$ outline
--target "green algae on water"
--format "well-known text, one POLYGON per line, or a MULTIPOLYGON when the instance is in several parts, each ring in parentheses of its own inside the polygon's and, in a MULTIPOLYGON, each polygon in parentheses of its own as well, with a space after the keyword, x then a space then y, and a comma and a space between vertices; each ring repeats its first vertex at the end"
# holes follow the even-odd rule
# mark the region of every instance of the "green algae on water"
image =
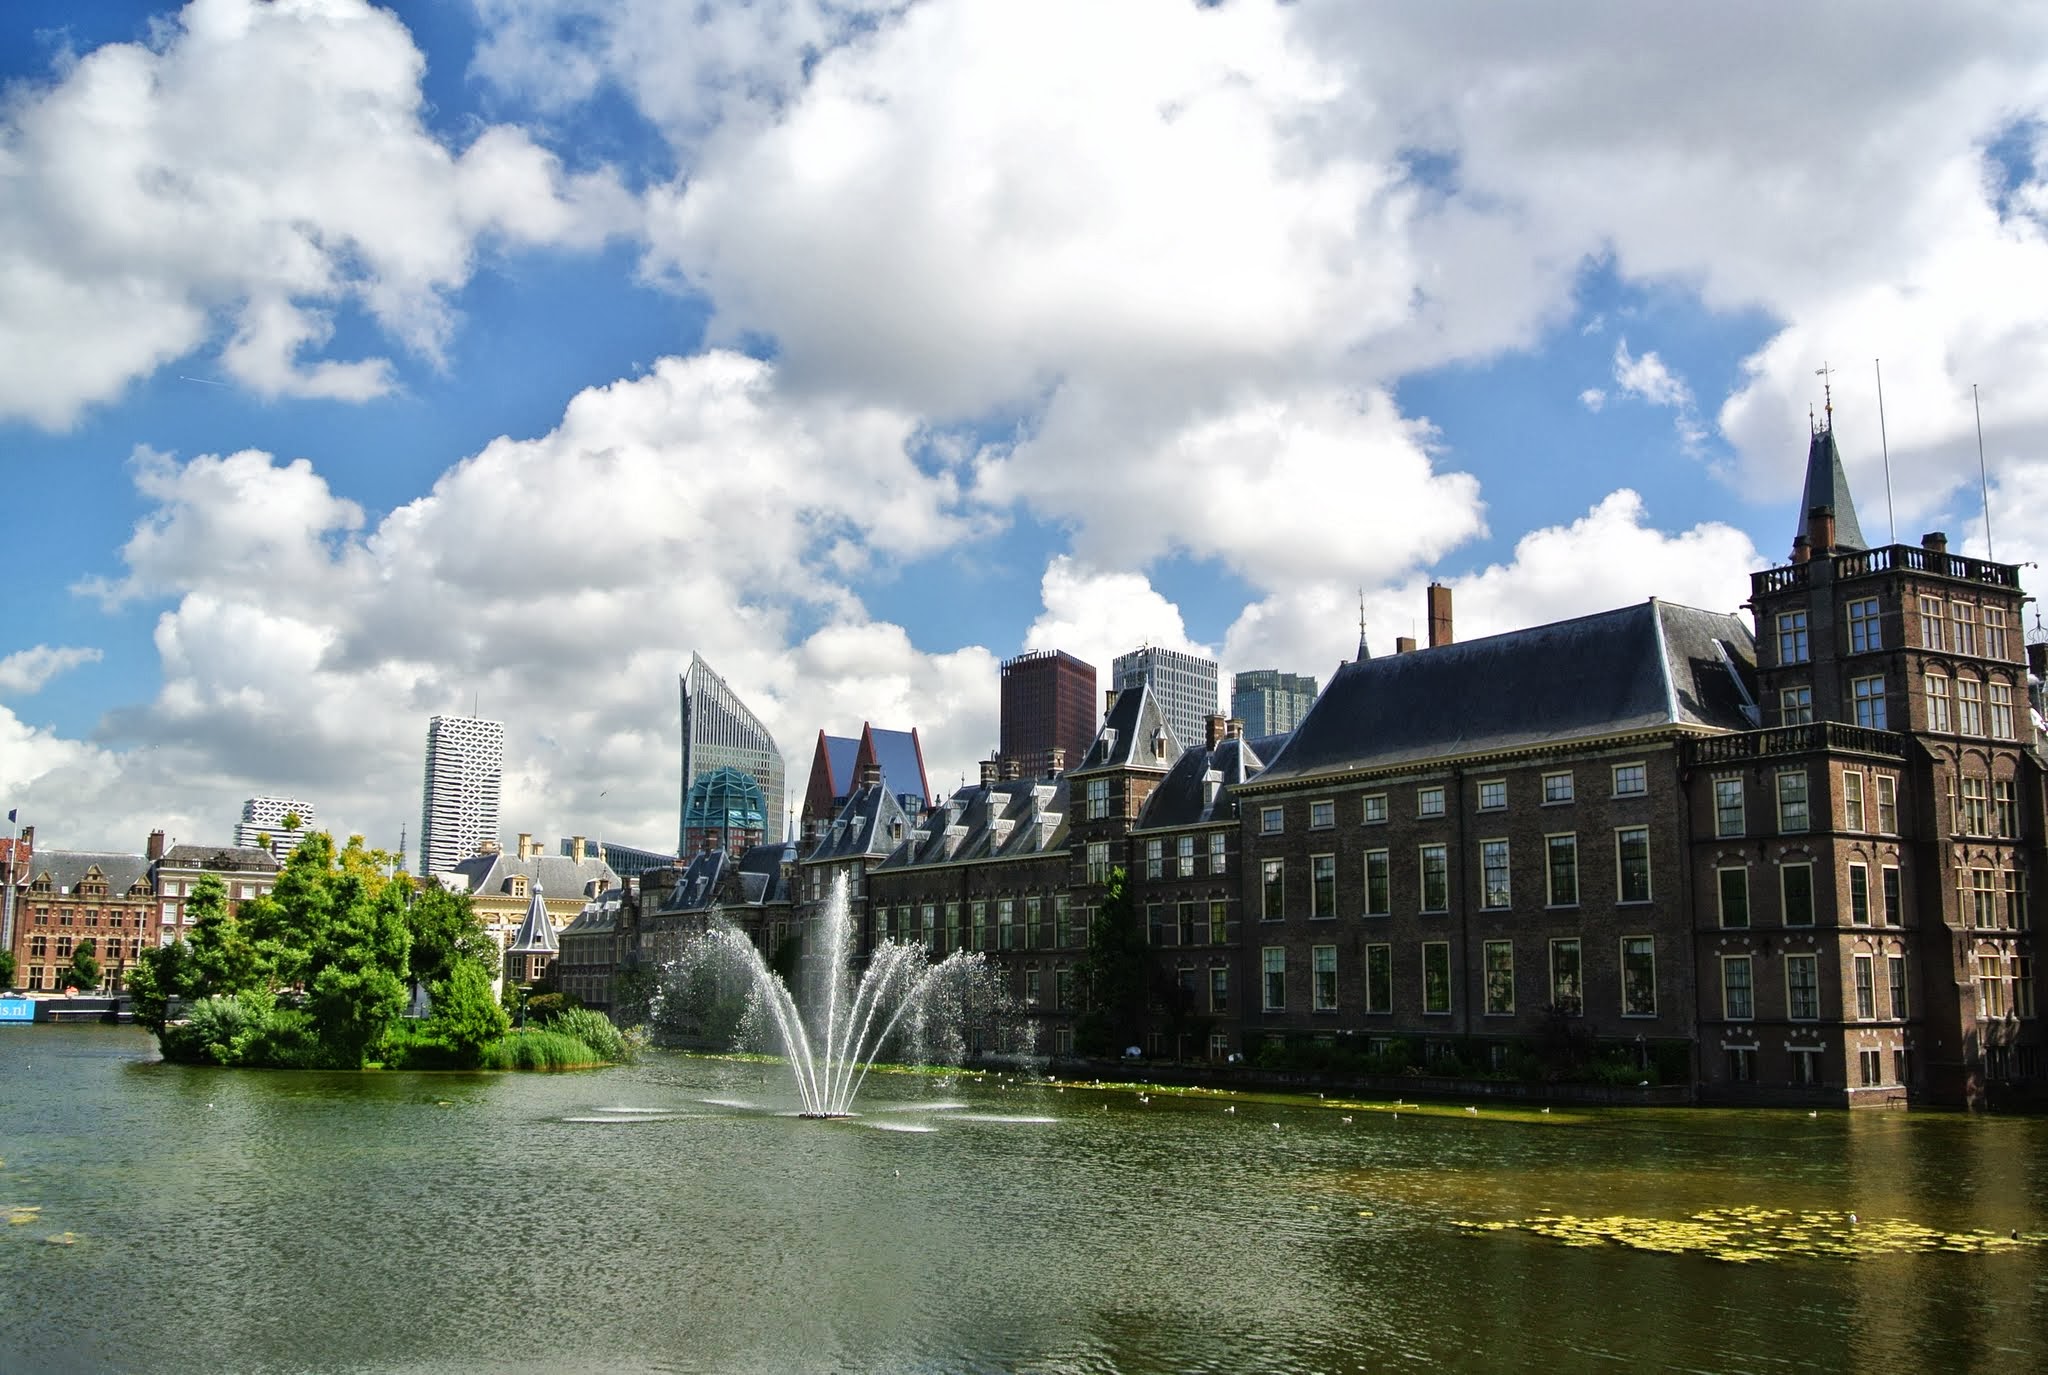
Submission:
POLYGON ((1851 1212, 1742 1206, 1699 1211, 1679 1220, 1622 1215, 1583 1217, 1567 1214, 1541 1214, 1519 1220, 1459 1221, 1452 1225, 1471 1233, 1522 1231, 1576 1248, 1613 1245, 1662 1254, 1698 1254, 1735 1264, 1792 1259, 1855 1259, 1871 1256, 1942 1251, 1980 1255, 2041 1246, 2048 1237, 2032 1234, 2001 1234, 1986 1230, 1949 1232, 1901 1219, 1862 1220, 1851 1212))

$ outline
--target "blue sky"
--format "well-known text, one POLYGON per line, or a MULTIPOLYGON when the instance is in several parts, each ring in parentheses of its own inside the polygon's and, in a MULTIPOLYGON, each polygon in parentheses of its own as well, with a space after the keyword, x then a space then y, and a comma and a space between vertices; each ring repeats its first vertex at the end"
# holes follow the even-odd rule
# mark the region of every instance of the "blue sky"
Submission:
POLYGON ((505 828, 662 844, 675 827, 675 676, 699 650, 757 706, 802 772, 815 731, 917 725, 938 785, 968 774, 996 739, 995 664, 1024 648, 1063 647, 1099 664, 1143 639, 1321 676, 1352 648, 1361 591, 1377 648, 1412 630, 1428 580, 1451 584, 1465 637, 1659 596, 1725 610, 1787 549, 1818 366, 1834 366, 1838 430, 1868 533, 1887 528, 1871 360, 1883 357, 1897 527, 1982 543, 1970 385, 1981 386, 1999 557, 2035 559, 2048 429, 2047 243, 2048 21, 2025 6, 1674 13, 1596 3, 1562 17, 1457 3, 1390 15, 1357 5, 768 0, 740 8, 597 0, 197 0, 192 5, 27 3, 0 9, 0 454, 14 515, 0 656, 0 795, 52 845, 134 847, 155 826, 192 841, 226 837, 243 797, 284 793, 384 845, 415 826, 425 717, 475 703, 508 724, 505 828))

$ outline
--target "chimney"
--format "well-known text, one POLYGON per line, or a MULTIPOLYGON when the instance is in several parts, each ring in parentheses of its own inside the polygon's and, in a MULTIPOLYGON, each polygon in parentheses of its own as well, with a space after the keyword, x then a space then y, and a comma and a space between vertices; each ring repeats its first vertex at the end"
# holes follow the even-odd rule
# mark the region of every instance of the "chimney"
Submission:
POLYGON ((1426 593, 1428 628, 1428 642, 1431 648, 1452 644, 1453 640, 1452 590, 1441 583, 1432 582, 1428 587, 1426 593))
POLYGON ((1811 542, 1808 536, 1803 533, 1795 537, 1791 555, 1792 562, 1796 565, 1808 563, 1812 553, 1811 542))
POLYGON ((1208 749, 1214 749, 1227 735, 1229 720, 1226 716, 1219 714, 1209 714, 1206 718, 1205 742, 1208 749))
POLYGON ((1021 766, 1018 760, 1011 758, 1007 758, 1002 761, 1001 772, 1004 781, 1015 781, 1021 779, 1021 766))
POLYGON ((1808 511, 1808 531, 1812 553, 1822 555, 1831 554, 1835 547, 1835 517, 1831 507, 1817 506, 1808 511))
POLYGON ((1063 746, 1053 746, 1048 751, 1047 777, 1056 779, 1064 773, 1066 766, 1066 752, 1063 746))
POLYGON ((533 843, 531 833, 518 833, 517 855, 520 860, 526 860, 533 857, 533 843))
POLYGON ((153 862, 161 860, 166 852, 166 839, 165 834, 161 829, 150 832, 146 847, 146 858, 153 862))
POLYGON ((1242 738, 1244 733, 1244 719, 1231 716, 1227 722, 1226 733, 1229 738, 1242 738))
POLYGON ((1105 688, 1104 716, 1113 708, 1119 691, 1116 687, 1105 688))
POLYGON ((1401 636, 1396 639, 1395 646, 1397 655, 1412 652, 1417 648, 1417 642, 1413 636, 1401 636))
POLYGON ((882 782, 882 769, 878 762, 871 762, 862 766, 858 779, 858 788, 866 788, 878 785, 882 782))
POLYGON ((979 779, 981 786, 986 787, 992 786, 998 779, 1000 771, 1000 764, 996 758, 992 757, 979 762, 979 779))
POLYGON ((587 857, 586 837, 579 835, 571 837, 570 855, 573 861, 580 863, 587 857))
POLYGON ((1947 555, 1947 540, 1944 532, 1930 532, 1922 535, 1921 544, 1923 549, 1937 555, 1947 555))

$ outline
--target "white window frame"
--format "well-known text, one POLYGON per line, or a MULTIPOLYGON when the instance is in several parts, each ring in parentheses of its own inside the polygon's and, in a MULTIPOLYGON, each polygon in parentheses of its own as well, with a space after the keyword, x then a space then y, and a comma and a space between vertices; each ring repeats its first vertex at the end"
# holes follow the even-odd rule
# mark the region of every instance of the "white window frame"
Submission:
POLYGON ((1267 836, 1284 834, 1284 808, 1280 806, 1264 806, 1260 812, 1260 834, 1267 836))
POLYGON ((1337 856, 1332 852, 1310 854, 1310 920, 1334 919, 1337 915, 1337 856), (1325 888, 1327 884, 1327 910, 1325 910, 1325 888))
POLYGON ((1888 730, 1885 697, 1885 680, 1882 674, 1857 677, 1851 680, 1852 714, 1855 724, 1868 729, 1888 730))
POLYGON ((1496 811, 1505 810, 1508 804, 1506 796, 1507 780, 1504 777, 1478 780, 1476 785, 1477 811, 1496 811))
POLYGON ((1265 1012, 1283 1012, 1286 1008, 1286 948, 1281 946, 1262 946, 1261 1008, 1265 1012), (1278 998, 1274 997, 1276 976, 1279 981, 1277 986, 1278 998))
POLYGON ((1543 805, 1548 806, 1566 805, 1575 802, 1575 782, 1572 770, 1546 772, 1542 775, 1543 805), (1561 788, 1556 786, 1561 782, 1561 788))
POLYGON ((1364 882, 1363 898, 1365 916, 1390 916, 1392 911, 1391 853, 1388 848, 1374 848, 1364 852, 1362 877, 1364 882), (1373 871, 1375 858, 1379 862, 1382 880, 1382 904, 1378 909, 1373 906, 1373 871))
POLYGON ((1611 771, 1612 795, 1616 797, 1647 796, 1647 763, 1643 759, 1614 764, 1611 771), (1623 787, 1625 774, 1633 786, 1623 787))
POLYGON ((1425 914, 1441 914, 1449 911, 1450 876, 1447 844, 1440 843, 1421 844, 1417 847, 1418 869, 1418 912, 1425 914), (1433 854, 1437 860, 1443 899, 1439 905, 1429 906, 1429 888, 1430 858, 1433 854))
POLYGON ((1319 1014, 1339 1011, 1337 948, 1334 944, 1311 946, 1312 1011, 1319 1014), (1327 998, 1325 994, 1325 980, 1327 976, 1327 998), (1328 968, 1323 968, 1326 955, 1328 968))
POLYGON ((1314 830, 1329 829, 1335 827, 1335 798, 1320 798, 1311 800, 1309 804, 1309 829, 1314 830))
POLYGON ((1655 935, 1647 933, 1636 933, 1619 936, 1619 955, 1618 972, 1620 976, 1621 1016, 1626 1019, 1655 1019, 1659 1014, 1659 999, 1656 944, 1655 935), (1647 942, 1649 946, 1649 1006, 1647 1011, 1630 1011, 1628 967, 1630 957, 1629 946, 1636 942, 1647 942))
POLYGON ((1362 824, 1371 825, 1382 825, 1388 822, 1388 795, 1382 792, 1363 795, 1361 812, 1362 824))
POLYGON ((1544 838, 1544 889, 1547 908, 1577 908, 1580 904, 1580 875, 1576 832, 1547 833, 1544 838), (1571 879, 1571 892, 1568 899, 1560 900, 1557 893, 1556 874, 1557 841, 1565 841, 1571 855, 1570 873, 1571 879))
POLYGON ((1480 905, 1482 910, 1503 911, 1512 908, 1511 861, 1511 847, 1507 837, 1491 837, 1479 841, 1480 871, 1480 905), (1498 872, 1498 891, 1495 890, 1494 875, 1496 868, 1498 872), (1495 853, 1492 848, 1497 846, 1498 865, 1494 863, 1495 853))
POLYGON ((1649 826, 1637 825, 1614 828, 1616 892, 1616 905, 1629 905, 1653 902, 1655 892, 1649 826), (1626 895, 1626 874, 1623 852, 1624 837, 1640 833, 1643 839, 1644 879, 1644 892, 1641 897, 1631 898, 1626 895))
POLYGON ((1712 781, 1716 838, 1740 837, 1746 835, 1746 792, 1743 779, 1739 776, 1716 777, 1712 781), (1733 823, 1729 819, 1731 794, 1732 801, 1733 823))
POLYGON ((1445 815, 1445 788, 1441 785, 1418 785, 1416 792, 1416 816, 1421 819, 1439 818, 1445 815))

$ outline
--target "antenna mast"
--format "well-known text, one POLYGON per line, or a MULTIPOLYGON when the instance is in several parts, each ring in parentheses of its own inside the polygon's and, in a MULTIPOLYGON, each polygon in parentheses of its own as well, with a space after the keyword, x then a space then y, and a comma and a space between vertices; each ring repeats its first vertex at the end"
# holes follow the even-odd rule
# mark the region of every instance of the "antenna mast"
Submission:
POLYGON ((1986 550, 1987 560, 1995 560, 1992 543, 1992 534, 1988 494, 1988 479, 1985 462, 1981 423, 1981 409, 1978 398, 1978 385, 1973 383, 1972 390, 1980 463, 1980 489, 1984 506, 1984 519, 1986 530, 1986 550))
POLYGON ((1888 445, 1882 389, 1881 360, 1874 359, 1880 415, 1881 441, 1883 446, 1888 510, 1892 544, 1897 544, 1895 511, 1892 496, 1891 471, 1889 466, 1888 445))

